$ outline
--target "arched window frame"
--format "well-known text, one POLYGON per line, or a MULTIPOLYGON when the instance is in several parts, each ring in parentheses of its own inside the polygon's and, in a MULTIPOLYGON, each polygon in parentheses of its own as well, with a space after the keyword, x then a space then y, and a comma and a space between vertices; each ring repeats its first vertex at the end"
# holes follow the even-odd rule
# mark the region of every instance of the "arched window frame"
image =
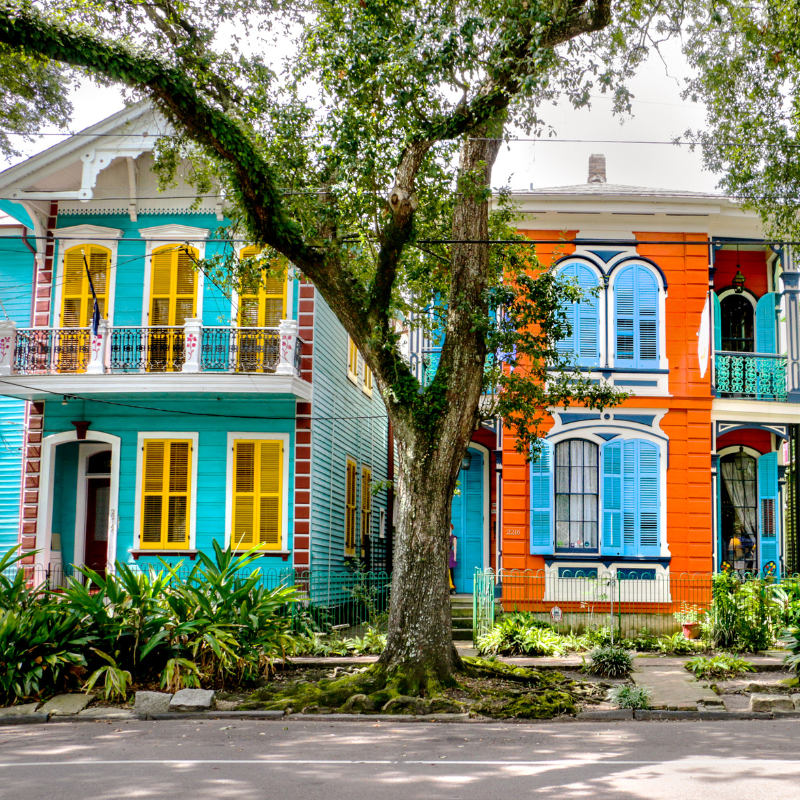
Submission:
MULTIPOLYGON (((557 263, 554 268, 554 274, 557 278, 567 268, 576 264, 590 271, 601 291, 595 296, 597 331, 597 343, 598 353, 597 358, 592 360, 577 358, 577 365, 583 367, 590 367, 600 369, 606 362, 606 335, 607 321, 605 288, 605 277, 595 264, 585 258, 572 256, 565 258, 557 263)), ((573 330, 573 335, 577 331, 573 330)))
POLYGON ((65 274, 65 253, 77 246, 91 246, 104 248, 110 252, 109 270, 107 280, 106 307, 104 316, 108 321, 109 326, 113 326, 118 245, 118 240, 124 232, 120 229, 89 225, 80 225, 56 230, 57 246, 56 268, 54 277, 55 289, 54 303, 56 327, 63 327, 63 286, 65 274))
MULTIPOLYGON (((753 321, 754 351, 755 349, 755 339, 756 317, 757 298, 747 289, 743 290, 741 293, 737 293, 733 287, 728 287, 717 294, 717 299, 721 306, 723 300, 733 295, 737 295, 746 299, 752 305, 753 321)), ((721 318, 720 320, 720 331, 721 329, 721 318)))
MULTIPOLYGON (((604 488, 602 484, 602 468, 603 446, 610 442, 617 441, 642 440, 652 443, 658 448, 659 460, 658 488, 659 496, 659 510, 658 525, 660 554, 650 558, 670 559, 667 526, 667 474, 669 454, 668 440, 656 423, 655 428, 646 431, 639 426, 634 427, 623 422, 610 421, 607 425, 593 423, 561 425, 559 420, 550 435, 546 437, 544 444, 549 448, 550 468, 550 510, 551 546, 548 551, 542 547, 538 549, 530 548, 533 554, 558 555, 559 559, 568 559, 570 554, 563 551, 555 552, 555 449, 557 444, 569 439, 583 439, 597 444, 600 449, 600 470, 599 505, 600 513, 599 534, 601 545, 598 553, 591 553, 595 559, 614 558, 624 559, 627 555, 606 553, 602 545, 604 532, 603 528, 602 511, 604 504, 604 488), (609 434, 614 434, 612 439, 607 438, 609 434)), ((533 474, 529 471, 529 479, 533 479, 533 474)), ((640 559, 646 562, 648 557, 644 556, 640 559)), ((531 513, 536 512, 531 503, 531 513)), ((663 417, 663 413, 659 413, 659 418, 663 417)))
POLYGON ((608 339, 609 361, 615 369, 649 372, 653 369, 664 370, 670 369, 666 353, 666 313, 665 304, 667 291, 663 274, 652 264, 641 258, 626 258, 616 263, 612 268, 609 276, 608 315, 608 324, 609 334, 608 339), (657 293, 656 325, 657 361, 652 367, 638 365, 638 356, 632 362, 627 360, 618 360, 616 351, 617 325, 616 305, 617 301, 617 284, 622 274, 630 267, 640 267, 648 271, 654 277, 657 293))

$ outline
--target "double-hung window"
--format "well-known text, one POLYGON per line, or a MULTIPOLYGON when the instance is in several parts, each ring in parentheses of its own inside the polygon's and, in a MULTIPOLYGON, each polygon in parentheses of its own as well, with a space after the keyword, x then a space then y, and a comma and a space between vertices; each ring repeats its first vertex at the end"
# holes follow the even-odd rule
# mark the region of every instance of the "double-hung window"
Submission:
POLYGON ((602 556, 657 557, 661 555, 661 459, 658 444, 642 439, 616 439, 599 446, 587 440, 574 438, 562 441, 555 445, 545 441, 530 466, 531 497, 530 550, 534 554, 598 553, 602 556))

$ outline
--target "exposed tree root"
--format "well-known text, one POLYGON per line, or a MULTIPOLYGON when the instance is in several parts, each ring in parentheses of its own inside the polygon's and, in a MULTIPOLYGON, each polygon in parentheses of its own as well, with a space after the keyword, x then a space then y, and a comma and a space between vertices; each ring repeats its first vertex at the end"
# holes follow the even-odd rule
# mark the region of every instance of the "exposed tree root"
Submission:
POLYGON ((288 712, 323 713, 378 713, 433 714, 466 712, 491 717, 549 718, 562 714, 575 714, 579 703, 596 701, 600 695, 597 686, 567 679, 558 672, 546 672, 473 658, 464 658, 461 672, 454 680, 443 682, 434 675, 415 672, 412 678, 400 669, 390 671, 379 663, 356 671, 312 682, 303 678, 286 683, 274 683, 255 691, 240 709, 284 710, 288 712))

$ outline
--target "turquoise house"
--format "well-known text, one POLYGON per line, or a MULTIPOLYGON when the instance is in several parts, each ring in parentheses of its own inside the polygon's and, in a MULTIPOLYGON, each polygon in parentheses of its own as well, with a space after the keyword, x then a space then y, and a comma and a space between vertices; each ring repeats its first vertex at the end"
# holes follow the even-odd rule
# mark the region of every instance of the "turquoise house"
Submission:
POLYGON ((102 571, 117 561, 142 566, 164 559, 189 566, 216 541, 242 551, 258 547, 266 570, 343 571, 360 562, 373 569, 386 569, 391 537, 387 473, 388 429, 378 388, 343 328, 312 285, 299 279, 291 265, 263 280, 228 289, 201 265, 204 260, 233 249, 236 258, 258 254, 248 243, 223 236, 227 221, 223 197, 215 193, 198 197, 186 182, 160 191, 152 166, 155 141, 171 131, 151 106, 144 104, 130 107, 0 174, 0 208, 12 218, 0 231, 0 438, 0 552, 21 544, 28 569, 53 580, 82 564, 102 571), (92 323, 96 296, 100 319, 92 323))

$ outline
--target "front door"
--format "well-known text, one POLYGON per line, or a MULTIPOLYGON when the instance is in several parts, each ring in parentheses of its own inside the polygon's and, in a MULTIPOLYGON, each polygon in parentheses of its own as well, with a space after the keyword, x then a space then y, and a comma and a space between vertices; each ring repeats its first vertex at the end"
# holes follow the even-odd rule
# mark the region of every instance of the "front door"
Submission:
POLYGON ((110 479, 106 477, 87 477, 87 504, 84 564, 102 575, 105 571, 107 562, 108 550, 109 509, 110 489, 110 479))
POLYGON ((462 469, 459 476, 459 494, 455 495, 452 504, 452 521, 457 539, 456 564, 454 571, 454 582, 458 593, 472 594, 475 569, 483 567, 484 531, 484 488, 483 484, 484 472, 484 457, 480 451, 470 448, 471 463, 468 470, 462 469))

